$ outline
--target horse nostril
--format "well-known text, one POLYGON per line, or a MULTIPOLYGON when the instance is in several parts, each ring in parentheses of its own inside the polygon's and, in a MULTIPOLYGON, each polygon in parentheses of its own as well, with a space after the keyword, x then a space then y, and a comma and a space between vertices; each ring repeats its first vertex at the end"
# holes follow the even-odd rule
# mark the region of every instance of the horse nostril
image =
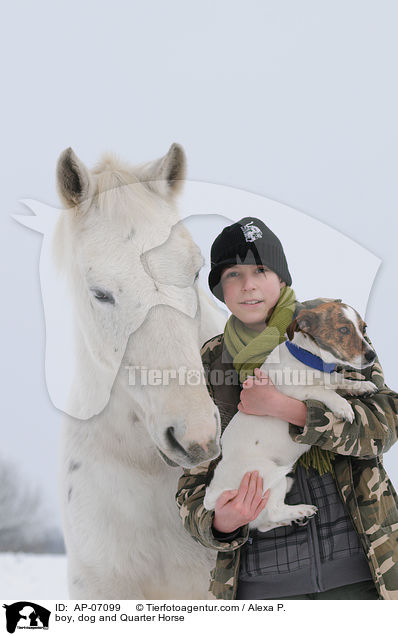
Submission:
POLYGON ((175 428, 171 426, 167 428, 166 433, 166 437, 168 442, 173 446, 175 445, 176 441, 174 433, 175 428))
POLYGON ((370 362, 374 360, 376 356, 375 352, 371 350, 369 351, 367 351, 365 355, 365 359, 370 362))
POLYGON ((177 450, 184 453, 185 454, 187 454, 185 450, 182 446, 177 440, 175 436, 175 430, 173 426, 171 426, 167 428, 166 433, 166 438, 172 449, 177 450))

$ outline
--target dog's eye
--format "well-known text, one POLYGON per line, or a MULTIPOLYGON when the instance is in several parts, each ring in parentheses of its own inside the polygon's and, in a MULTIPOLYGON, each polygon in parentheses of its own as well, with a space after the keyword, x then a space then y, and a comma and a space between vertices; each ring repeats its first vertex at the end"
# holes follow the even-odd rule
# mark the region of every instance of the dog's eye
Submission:
POLYGON ((351 330, 347 327, 341 327, 340 329, 339 327, 339 332, 343 334, 348 334, 350 331, 351 330))

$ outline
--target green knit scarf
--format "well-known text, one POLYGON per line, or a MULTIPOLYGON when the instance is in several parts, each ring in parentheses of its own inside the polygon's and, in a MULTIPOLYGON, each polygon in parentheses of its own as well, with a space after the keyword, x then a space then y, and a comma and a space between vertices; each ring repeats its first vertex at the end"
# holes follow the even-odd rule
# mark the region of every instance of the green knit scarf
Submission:
MULTIPOLYGON (((254 368, 261 367, 265 359, 274 348, 286 340, 285 333, 286 329, 293 319, 296 297, 292 288, 285 286, 282 290, 278 301, 272 313, 264 330, 260 333, 249 328, 235 316, 231 315, 226 324, 224 331, 224 343, 233 360, 233 364, 239 375, 239 379, 242 384, 249 375, 254 375, 254 368)), ((329 472, 333 473, 332 461, 334 454, 313 445, 308 452, 301 456, 299 462, 308 470, 311 466, 321 475, 329 472)))

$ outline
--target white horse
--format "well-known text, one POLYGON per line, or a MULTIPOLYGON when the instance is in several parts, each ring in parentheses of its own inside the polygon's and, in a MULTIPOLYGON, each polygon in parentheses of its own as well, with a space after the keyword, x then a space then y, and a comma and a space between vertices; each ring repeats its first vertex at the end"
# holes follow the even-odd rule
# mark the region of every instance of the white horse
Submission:
MULTIPOLYGON (((58 162, 57 177, 58 190, 64 206, 55 235, 55 252, 59 266, 66 272, 73 295, 76 324, 78 366, 69 413, 64 426, 61 465, 61 492, 71 598, 118 599, 206 598, 213 554, 196 543, 182 527, 175 501, 177 482, 182 467, 192 467, 219 455, 219 415, 203 383, 197 380, 204 375, 199 350, 202 342, 222 329, 219 314, 200 332, 201 316, 196 279, 204 258, 178 217, 175 200, 185 175, 185 157, 182 148, 174 143, 163 159, 132 168, 109 155, 90 172, 69 148, 63 152, 58 162)), ((207 317, 211 305, 205 302, 207 317)))

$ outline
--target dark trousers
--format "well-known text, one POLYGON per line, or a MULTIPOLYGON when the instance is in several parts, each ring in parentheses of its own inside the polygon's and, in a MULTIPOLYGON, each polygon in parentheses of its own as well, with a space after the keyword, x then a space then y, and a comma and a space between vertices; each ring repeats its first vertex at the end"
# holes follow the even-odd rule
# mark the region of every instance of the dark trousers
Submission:
MULTIPOLYGON (((324 592, 306 594, 294 596, 283 597, 284 600, 380 600, 373 581, 365 581, 358 583, 352 584, 331 589, 324 592)), ((274 599, 278 601, 283 599, 274 599)))

